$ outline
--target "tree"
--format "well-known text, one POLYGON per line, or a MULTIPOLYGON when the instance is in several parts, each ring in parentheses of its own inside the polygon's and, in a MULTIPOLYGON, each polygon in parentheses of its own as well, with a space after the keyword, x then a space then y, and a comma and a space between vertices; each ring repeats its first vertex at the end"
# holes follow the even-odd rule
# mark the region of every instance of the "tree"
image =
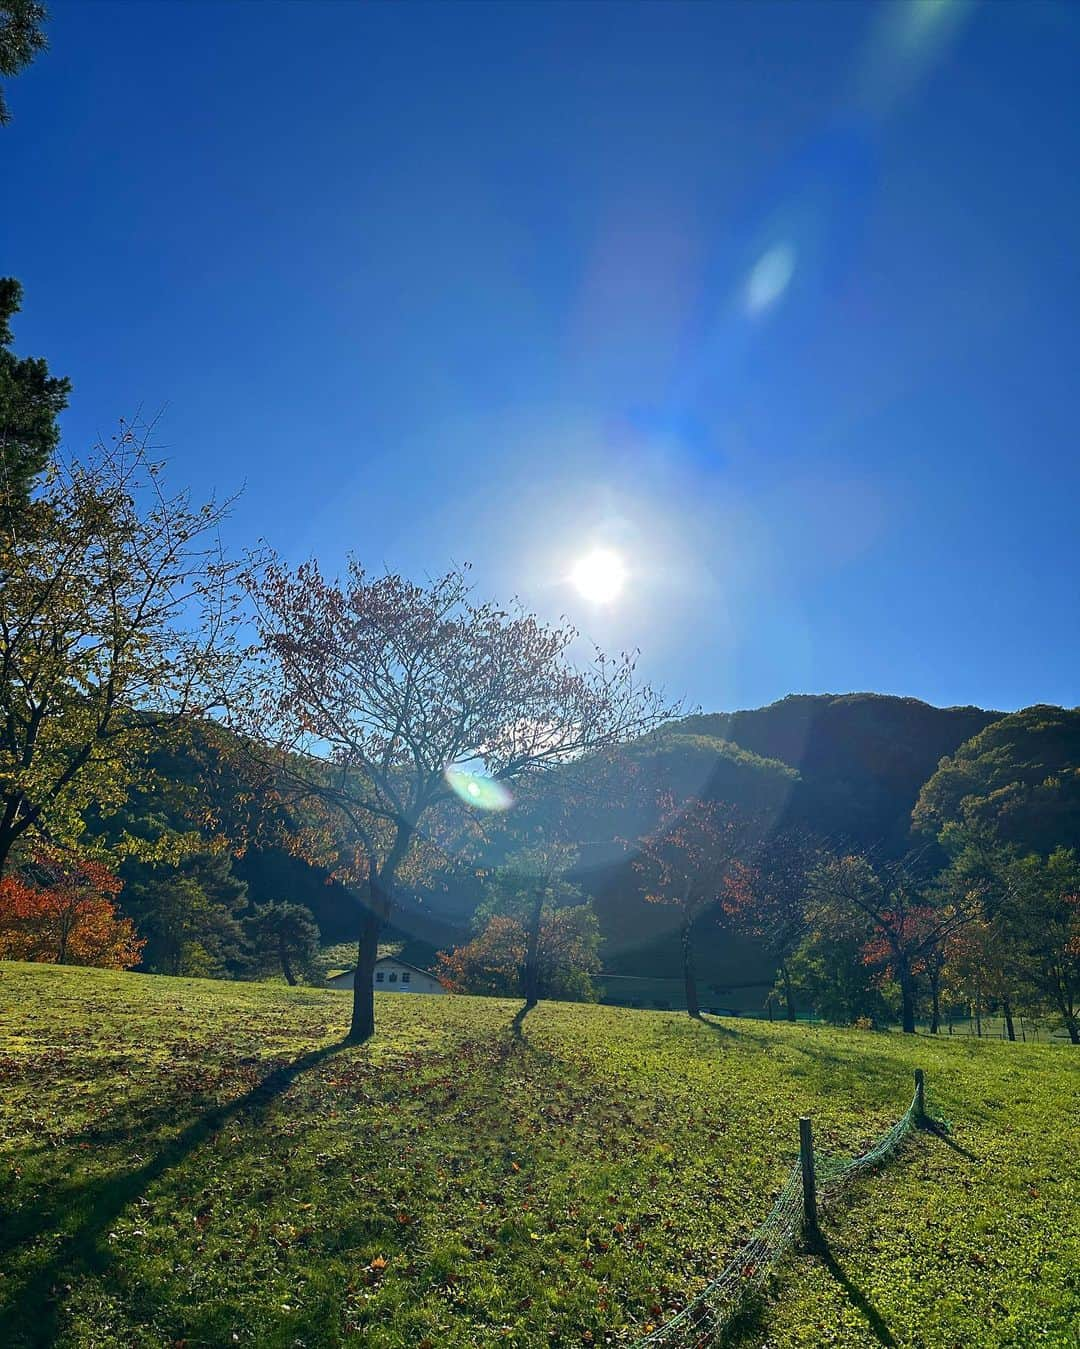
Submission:
POLYGON ((685 995, 689 1016, 700 1017, 694 956, 695 928, 709 916, 715 917, 724 905, 742 907, 746 902, 739 892, 749 884, 750 874, 745 862, 750 846, 746 824, 727 804, 693 797, 678 803, 671 793, 661 794, 659 823, 655 831, 640 840, 633 866, 644 879, 647 901, 672 906, 678 909, 685 995))
MULTIPOLYGON (((15 76, 49 45, 41 27, 48 16, 45 7, 36 0, 0 0, 0 74, 6 78, 15 76)), ((10 123, 11 117, 3 93, 0 88, 0 126, 10 123)))
POLYGON ((138 963, 142 945, 130 920, 120 916, 113 901, 122 883, 101 864, 87 859, 66 858, 57 853, 41 850, 24 873, 0 879, 0 958, 124 969, 138 963))
MULTIPOLYGON (((18 357, 11 350, 12 340, 11 319, 21 306, 22 292, 20 284, 12 278, 0 278, 0 529, 7 533, 11 517, 25 508, 33 481, 43 472, 59 441, 58 417, 66 406, 71 387, 68 379, 51 376, 44 358, 18 357)), ((2 103, 0 99, 0 121, 2 117, 2 103)))
POLYGON ((939 997, 942 980, 976 1008, 977 1021, 989 998, 1000 1002, 1010 1040, 1015 1040, 1012 1006, 1020 982, 1016 942, 1024 936, 1016 931, 1012 871, 1018 856, 1015 847, 1002 843, 993 827, 985 823, 947 823, 938 838, 950 861, 935 883, 937 907, 954 906, 971 915, 971 919, 930 951, 925 963, 932 996, 931 1031, 937 1030, 940 1019, 939 997))
POLYGON ((541 979, 541 942, 544 916, 558 909, 582 904, 583 898, 581 888, 566 880, 566 874, 577 861, 576 850, 567 845, 546 841, 518 851, 490 877, 473 919, 474 928, 483 929, 493 916, 511 917, 524 928, 526 936, 520 986, 526 1010, 533 1008, 540 997, 541 979))
POLYGON ((783 987, 787 1021, 796 1021, 796 1008, 790 961, 810 929, 813 915, 809 900, 809 876, 822 859, 822 845, 804 831, 790 830, 763 840, 754 853, 743 885, 735 888, 725 903, 726 911, 740 929, 761 941, 775 961, 783 987))
MULTIPOLYGON (((600 930, 591 903, 543 908, 532 956, 535 997, 592 1002, 596 996, 593 977, 600 969, 599 952, 600 930)), ((522 915, 492 914, 479 934, 464 946, 438 954, 437 976, 450 990, 509 997, 523 992, 531 942, 529 925, 522 915)))
POLYGON ((668 716, 656 694, 636 682, 633 658, 597 658, 584 672, 573 668, 568 657, 577 632, 474 600, 465 570, 419 586, 397 575, 370 576, 352 559, 343 580, 326 580, 314 561, 291 570, 273 558, 248 576, 262 647, 247 724, 266 748, 277 779, 300 800, 317 800, 348 827, 351 851, 342 864, 362 887, 364 898, 350 1040, 364 1040, 374 1033, 373 969, 380 932, 392 915, 399 872, 430 838, 449 804, 460 802, 462 809, 505 808, 511 801, 509 785, 641 733, 668 716))
POLYGON ((135 778, 147 785, 147 756, 156 743, 183 735, 187 718, 203 716, 219 703, 236 667, 234 572, 222 555, 217 530, 228 505, 192 506, 188 493, 165 495, 160 465, 151 460, 146 436, 125 426, 111 447, 100 446, 85 463, 54 460, 44 487, 0 535, 0 876, 16 845, 37 837, 58 844, 91 846, 84 826, 89 809, 105 819, 123 806, 135 778))
POLYGON ((298 984, 297 972, 314 981, 319 951, 320 933, 310 910, 302 905, 284 902, 276 902, 259 906, 243 923, 251 948, 255 969, 279 968, 290 986, 298 984))
POLYGON ((982 1017, 993 1001, 1001 1001, 1010 1040, 1015 1040, 1011 1000, 1013 985, 1009 975, 1010 958, 1000 919, 978 917, 951 935, 943 946, 941 955, 942 979, 954 997, 959 997, 973 1016, 980 1037, 982 1033, 982 1017))
POLYGON ((898 860, 872 860, 864 855, 852 854, 827 860, 812 873, 811 896, 821 911, 846 913, 864 921, 867 929, 863 953, 868 962, 887 966, 900 986, 902 1031, 914 1034, 916 981, 927 954, 978 911, 976 906, 954 905, 935 910, 928 902, 928 886, 920 855, 898 860))
POLYGON ((158 864, 129 860, 123 866, 125 874, 124 908, 133 918, 145 941, 142 963, 148 971, 196 977, 236 976, 247 970, 248 956, 241 916, 247 897, 247 885, 232 873, 231 857, 223 851, 188 852, 177 860, 158 864))
POLYGON ((880 970, 874 970, 864 959, 869 926, 861 913, 829 904, 815 904, 812 923, 788 962, 791 982, 797 995, 825 1019, 835 1024, 867 1023, 872 1026, 885 1024, 890 1015, 889 988, 884 981, 880 970))
POLYGON ((1016 941, 1022 974, 1040 998, 1054 1008, 1072 1044, 1080 1044, 1080 856, 1074 850, 1058 848, 1046 860, 1033 854, 1017 860, 1011 869, 1012 895, 1007 916, 1016 941))

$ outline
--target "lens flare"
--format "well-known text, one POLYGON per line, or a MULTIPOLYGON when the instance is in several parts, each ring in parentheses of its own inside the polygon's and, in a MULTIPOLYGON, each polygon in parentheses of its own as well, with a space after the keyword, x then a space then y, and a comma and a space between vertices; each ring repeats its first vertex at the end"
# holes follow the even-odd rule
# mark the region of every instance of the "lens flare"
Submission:
POLYGON ((746 288, 746 303, 750 313, 761 313, 777 302, 789 285, 795 270, 795 254, 793 248, 785 243, 773 247, 764 253, 752 270, 746 288))
POLYGON ((449 766, 444 772, 445 780, 458 797, 467 804, 477 809, 487 811, 504 811, 513 804, 513 795, 505 784, 484 775, 449 766))

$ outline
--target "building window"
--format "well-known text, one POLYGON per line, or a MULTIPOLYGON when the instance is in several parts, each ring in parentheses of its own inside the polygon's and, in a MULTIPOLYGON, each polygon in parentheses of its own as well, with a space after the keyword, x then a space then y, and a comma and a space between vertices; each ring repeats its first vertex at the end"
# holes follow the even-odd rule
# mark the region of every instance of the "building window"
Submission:
POLYGON ((375 974, 375 978, 376 982, 384 982, 384 973, 381 971, 377 971, 375 974))
POLYGON ((396 982, 398 978, 397 972, 391 972, 389 975, 389 982, 396 982))
POLYGON ((403 972, 401 976, 401 983, 410 983, 411 976, 409 972, 403 972))

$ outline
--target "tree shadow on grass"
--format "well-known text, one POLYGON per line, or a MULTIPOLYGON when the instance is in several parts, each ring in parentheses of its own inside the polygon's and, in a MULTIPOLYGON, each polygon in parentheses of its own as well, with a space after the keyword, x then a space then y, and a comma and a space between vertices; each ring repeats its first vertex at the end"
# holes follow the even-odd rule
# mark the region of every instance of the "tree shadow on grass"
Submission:
POLYGON ((737 1024, 738 1018, 730 1017, 722 1018, 702 1011, 694 1020, 700 1024, 708 1027, 722 1037, 733 1038, 739 1038, 742 1033, 737 1024))
POLYGON ((517 1011, 510 1024, 510 1035, 505 1044, 507 1049, 500 1056, 500 1064, 505 1067, 509 1063, 511 1055, 516 1051, 525 1051, 541 1064, 552 1065, 560 1061, 558 1055, 541 1047, 525 1033, 525 1020, 539 1004, 525 1004, 517 1011))
POLYGON ((535 1003, 531 1005, 526 1002, 519 1009, 513 1018, 511 1024, 511 1033, 514 1039, 520 1040, 524 1039, 524 1023, 526 1018, 535 1007, 535 1003))
POLYGON ((47 1213, 32 1215, 30 1222, 6 1225, 2 1249, 8 1251, 46 1230, 64 1226, 66 1217, 74 1218, 73 1230, 61 1241, 60 1246, 23 1280, 20 1288, 9 1288, 7 1304, 0 1310, 0 1344, 7 1346, 47 1346, 56 1341, 62 1300, 53 1292, 63 1276, 82 1268, 100 1271, 106 1267, 110 1255, 100 1242, 125 1209, 231 1120, 247 1111, 264 1111, 301 1075, 348 1046, 339 1042, 320 1047, 276 1068, 244 1094, 199 1116, 144 1165, 123 1175, 102 1177, 88 1185, 69 1189, 47 1213))
POLYGON ((882 1346, 898 1346, 898 1342, 881 1314, 865 1294, 854 1284, 833 1253, 826 1238, 819 1234, 812 1247, 812 1252, 821 1262, 852 1304, 862 1313, 873 1336, 882 1346))

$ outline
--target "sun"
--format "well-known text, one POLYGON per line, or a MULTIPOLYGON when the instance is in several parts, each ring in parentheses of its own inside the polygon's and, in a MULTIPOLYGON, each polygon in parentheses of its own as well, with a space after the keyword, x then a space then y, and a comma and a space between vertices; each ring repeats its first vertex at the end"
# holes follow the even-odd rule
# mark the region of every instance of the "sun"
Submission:
POLYGON ((569 576, 570 582, 584 599, 592 604, 605 605, 614 602, 622 592, 627 578, 627 570, 620 556, 610 549, 597 548, 579 558, 572 567, 569 576))

